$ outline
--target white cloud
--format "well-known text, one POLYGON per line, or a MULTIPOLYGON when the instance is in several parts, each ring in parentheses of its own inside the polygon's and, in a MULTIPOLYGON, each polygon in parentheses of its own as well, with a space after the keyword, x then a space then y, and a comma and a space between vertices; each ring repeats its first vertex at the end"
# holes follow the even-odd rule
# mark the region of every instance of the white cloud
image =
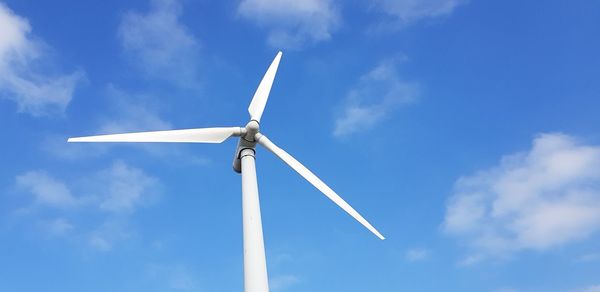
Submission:
POLYGON ((31 27, 28 20, 17 15, 2 3, 0 3, 0 49, 0 97, 8 99, 17 103, 19 112, 26 112, 34 116, 41 116, 55 114, 62 115, 73 97, 73 93, 78 82, 84 78, 83 72, 77 71, 70 74, 48 74, 47 70, 42 70, 40 65, 45 62, 49 62, 48 57, 48 48, 40 41, 31 36, 31 27))
POLYGON ((71 183, 71 187, 59 180, 52 177, 43 171, 30 171, 16 177, 16 188, 33 196, 35 205, 44 207, 69 208, 87 206, 95 207, 110 212, 127 213, 132 212, 138 207, 152 202, 160 191, 161 186, 159 180, 148 175, 140 169, 128 165, 121 161, 115 161, 111 167, 100 171, 95 174, 82 176, 87 177, 84 182, 71 183), (71 189, 84 195, 74 197, 71 189))
POLYGON ((30 171, 16 177, 16 182, 17 188, 26 192, 34 197, 34 204, 41 206, 45 206, 59 208, 68 208, 77 206, 77 201, 67 186, 63 183, 53 178, 43 171, 30 171))
POLYGON ((357 85, 349 91, 345 99, 345 103, 341 115, 335 120, 334 136, 340 137, 345 136, 370 129, 390 115, 394 110, 403 105, 411 103, 417 100, 418 96, 418 86, 413 83, 405 81, 400 77, 396 67, 398 62, 395 60, 388 60, 381 63, 365 75, 361 77, 357 85))
POLYGON ((330 39, 331 35, 339 26, 339 12, 332 0, 242 0, 238 8, 238 13, 243 17, 255 22, 260 26, 265 27, 269 30, 268 41, 269 45, 278 48, 300 48, 309 43, 313 43, 330 39))
POLYGON ((540 135, 534 138, 532 150, 503 157, 499 165, 471 176, 462 177, 456 182, 455 191, 448 203, 443 227, 446 232, 462 239, 471 247, 473 254, 468 257, 480 260, 488 256, 506 256, 521 250, 545 250, 583 239, 600 230, 600 146, 586 145, 567 135, 555 133, 540 135))
POLYGON ((371 0, 377 9, 389 15, 401 24, 407 24, 425 19, 429 19, 446 16, 452 13, 455 9, 457 7, 467 2, 466 0, 371 0))
POLYGON ((199 42, 191 33, 186 26, 180 22, 181 6, 179 0, 152 0, 151 9, 147 13, 131 12, 125 14, 119 27, 118 36, 123 47, 134 64, 138 66, 147 77, 157 79, 165 80, 186 88, 193 88, 197 86, 198 78, 198 63, 200 46, 199 42))
POLYGON ((153 203, 163 190, 160 180, 147 174, 141 169, 128 165, 121 161, 115 161, 110 167, 94 173, 81 173, 78 179, 66 183, 50 176, 44 171, 31 171, 16 177, 16 188, 33 196, 33 201, 28 207, 37 207, 32 215, 46 216, 45 208, 57 208, 62 211, 59 218, 51 220, 42 220, 44 229, 52 235, 69 235, 75 239, 83 238, 88 246, 101 251, 111 250, 114 244, 132 237, 134 233, 128 225, 129 218, 138 208, 153 203), (73 218, 77 216, 84 216, 89 214, 92 221, 100 221, 85 227, 76 228, 73 218), (76 209, 80 212, 66 212, 76 209))
POLYGON ((102 171, 96 176, 96 183, 102 185, 103 189, 106 193, 102 194, 99 208, 106 211, 113 212, 132 212, 138 207, 153 201, 160 186, 158 179, 148 176, 140 169, 129 166, 121 161, 116 161, 110 168, 102 171))
POLYGON ((300 279, 296 276, 292 275, 280 275, 278 276, 272 277, 269 281, 269 285, 271 290, 276 292, 277 291, 284 291, 290 287, 299 283, 300 279))
POLYGON ((428 259, 430 255, 430 251, 428 249, 420 248, 413 248, 415 249, 410 249, 406 251, 405 256, 406 260, 410 262, 414 262, 421 261, 428 259))

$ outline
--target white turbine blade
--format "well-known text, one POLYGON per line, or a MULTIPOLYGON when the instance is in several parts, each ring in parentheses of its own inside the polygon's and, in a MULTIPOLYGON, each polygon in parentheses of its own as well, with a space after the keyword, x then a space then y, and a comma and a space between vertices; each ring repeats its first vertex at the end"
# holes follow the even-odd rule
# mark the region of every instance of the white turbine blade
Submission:
POLYGON ((281 50, 276 56, 271 64, 268 69, 260 83, 254 95, 248 110, 252 120, 260 121, 262 115, 267 102, 270 91, 273 83, 282 54, 281 50))
POLYGON ((375 228, 354 209, 336 193, 314 174, 288 153, 274 144, 264 135, 258 135, 258 143, 273 153, 308 181, 319 190, 340 207, 378 237, 383 240, 385 239, 375 228))
POLYGON ((116 134, 69 138, 67 142, 145 142, 198 143, 220 143, 233 135, 241 136, 241 128, 237 127, 223 127, 219 128, 204 128, 192 129, 174 130, 158 131, 116 134))

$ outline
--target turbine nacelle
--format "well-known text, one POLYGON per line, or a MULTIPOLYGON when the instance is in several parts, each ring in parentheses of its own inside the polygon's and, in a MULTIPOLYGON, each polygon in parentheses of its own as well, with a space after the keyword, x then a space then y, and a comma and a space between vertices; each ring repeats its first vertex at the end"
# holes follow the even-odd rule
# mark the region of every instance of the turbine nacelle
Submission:
POLYGON ((260 126, 258 121, 254 120, 250 120, 244 128, 240 128, 240 138, 237 145, 236 150, 234 154, 233 165, 233 170, 238 173, 241 173, 241 154, 244 149, 250 149, 255 153, 255 149, 260 133, 260 126))

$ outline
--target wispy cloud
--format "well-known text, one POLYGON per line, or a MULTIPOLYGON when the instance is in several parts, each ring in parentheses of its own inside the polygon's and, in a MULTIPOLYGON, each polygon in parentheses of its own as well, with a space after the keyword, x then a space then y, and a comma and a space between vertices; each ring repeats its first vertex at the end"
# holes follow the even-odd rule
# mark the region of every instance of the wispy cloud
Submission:
POLYGON ((275 292, 283 292, 302 282, 302 279, 300 275, 286 271, 290 265, 297 265, 298 258, 293 256, 289 250, 283 250, 277 248, 267 251, 270 253, 266 256, 269 260, 269 272, 270 270, 269 285, 270 289, 275 292))
POLYGON ((292 275, 280 275, 272 277, 269 281, 269 285, 271 290, 278 292, 279 291, 284 291, 290 287, 299 283, 300 279, 296 276, 292 275))
POLYGON ((109 146, 110 145, 97 143, 66 143, 68 137, 72 136, 73 132, 71 135, 63 134, 49 134, 42 139, 40 145, 41 150, 47 154, 50 157, 57 159, 69 161, 76 161, 88 158, 96 158, 106 154, 109 146))
POLYGON ((267 43, 275 48, 293 48, 297 49, 316 42, 329 40, 332 34, 339 26, 340 19, 338 9, 331 0, 242 0, 239 5, 238 10, 239 15, 256 23, 260 26, 268 29, 269 33, 267 43))
POLYGON ((414 262, 421 261, 428 259, 430 256, 430 252, 428 249, 422 248, 414 248, 406 251, 405 255, 405 259, 410 262, 414 262))
POLYGON ((94 177, 94 183, 103 186, 103 190, 98 194, 101 198, 98 206, 101 210, 120 213, 125 212, 130 213, 137 209, 137 207, 150 203, 155 200, 160 183, 158 179, 147 175, 140 169, 128 165, 121 161, 117 161, 109 168, 101 171, 94 177))
POLYGON ((78 237, 84 240, 84 244, 96 251, 105 252, 111 251, 115 246, 122 242, 129 240, 135 236, 135 231, 129 225, 128 217, 124 216, 120 216, 113 214, 108 214, 98 225, 86 230, 80 230, 81 234, 78 234, 78 237))
POLYGON ((43 171, 36 170, 34 171, 30 171, 16 177, 16 184, 17 188, 25 193, 30 194, 33 198, 33 203, 38 206, 60 208, 69 208, 77 206, 77 201, 67 186, 63 183, 53 178, 43 171))
POLYGON ((185 88, 195 88, 198 84, 199 72, 198 67, 200 43, 180 20, 182 9, 180 2, 176 0, 152 0, 150 4, 150 10, 144 13, 136 12, 128 12, 123 17, 118 32, 118 36, 121 43, 132 63, 138 67, 146 77, 155 79, 164 80, 185 88))
POLYGON ((490 256, 506 256, 521 250, 545 250, 583 239, 600 230, 600 146, 586 145, 565 134, 554 133, 538 135, 534 140, 532 150, 503 157, 499 165, 470 176, 461 177, 456 183, 454 194, 448 202, 443 228, 449 234, 459 237, 471 247, 473 254, 468 257, 475 259, 472 263, 490 256))
POLYGON ((130 237, 132 232, 128 226, 128 219, 139 207, 146 206, 155 201, 162 191, 162 185, 160 180, 147 174, 139 168, 133 167, 121 161, 115 161, 111 166, 98 172, 81 174, 80 178, 67 182, 51 176, 43 171, 31 171, 16 177, 17 190, 32 197, 26 209, 35 208, 37 212, 30 212, 31 216, 52 214, 55 218, 42 220, 45 229, 53 235, 67 235, 72 234, 72 238, 81 238, 93 248, 104 251, 110 250, 115 243, 130 237), (94 214, 93 217, 101 219, 97 225, 92 224, 88 226, 76 226, 74 218, 82 214, 94 214), (56 211, 49 213, 40 212, 50 208, 56 211))
POLYGON ((42 222, 43 227, 50 235, 55 236, 65 236, 74 231, 74 226, 68 219, 64 218, 53 218, 55 219, 47 220, 42 222))
POLYGON ((34 116, 62 115, 73 97, 73 93, 78 82, 84 78, 84 72, 78 71, 68 74, 62 74, 43 69, 47 67, 42 64, 51 63, 49 55, 50 48, 39 39, 31 35, 31 27, 27 19, 17 15, 4 4, 0 2, 0 98, 6 98, 17 103, 19 111, 28 113, 34 116))
POLYGON ((424 20, 437 18, 450 15, 457 7, 467 2, 467 0, 393 0, 371 0, 373 6, 379 11, 389 16, 392 20, 390 24, 397 27, 407 25, 416 22, 424 20))
POLYGON ((149 205, 156 201, 162 192, 162 184, 158 178, 146 174, 143 170, 128 165, 122 161, 115 161, 110 167, 102 170, 90 176, 88 180, 81 182, 79 188, 88 195, 87 201, 91 202, 89 207, 102 213, 105 217, 100 225, 87 232, 88 243, 93 247, 102 251, 112 250, 113 245, 132 237, 134 233, 128 225, 129 216, 141 207, 149 205))
POLYGON ((499 288, 493 291, 496 292, 516 292, 520 291, 516 289, 511 287, 503 287, 499 288))
MULTIPOLYGON (((140 94, 130 93, 111 85, 108 87, 107 94, 113 104, 111 113, 103 118, 98 130, 96 132, 99 134, 104 134, 121 133, 143 131, 170 130, 174 128, 170 122, 163 118, 163 114, 159 111, 161 102, 151 94, 142 93, 140 94)), ((132 147, 137 147, 142 149, 154 157, 162 159, 167 162, 171 163, 175 162, 184 164, 205 165, 211 161, 207 158, 191 153, 185 149, 185 145, 177 144, 141 144, 131 143, 129 144, 120 144, 132 147)))
POLYGON ((398 63, 398 59, 391 59, 382 62, 369 72, 362 76, 357 84, 350 90, 345 99, 341 114, 336 120, 333 135, 337 137, 345 136, 367 130, 375 126, 386 118, 401 106, 415 102, 418 98, 419 93, 418 86, 414 83, 403 80, 397 70, 398 63))
POLYGON ((172 129, 172 125, 161 116, 158 103, 152 95, 146 94, 133 94, 125 91, 113 85, 109 85, 107 89, 107 96, 112 103, 110 115, 103 117, 98 133, 117 133, 137 131, 162 130, 172 129))
POLYGON ((53 134, 46 137, 41 145, 42 150, 56 158, 71 161, 76 161, 82 159, 91 159, 100 157, 110 154, 108 150, 114 147, 134 147, 142 150, 153 157, 168 163, 202 165, 210 164, 210 159, 194 154, 187 150, 186 145, 174 144, 165 145, 158 143, 122 143, 118 145, 101 143, 66 143, 68 136, 110 134, 131 132, 164 130, 173 129, 172 124, 166 120, 160 110, 161 102, 151 94, 141 93, 131 93, 110 84, 106 91, 106 95, 111 105, 100 119, 95 129, 88 132, 65 135, 53 134))
POLYGON ((166 288, 170 291, 197 291, 199 285, 196 278, 187 266, 180 264, 168 264, 150 263, 147 268, 147 273, 150 278, 166 288))
POLYGON ((579 256, 576 260, 576 262, 593 262, 600 261, 600 253, 590 253, 579 256))
MULTIPOLYGON (((110 104, 103 116, 99 117, 99 122, 94 130, 84 133, 54 134, 47 135, 40 145, 42 150, 54 158, 71 161, 100 157, 107 154, 109 149, 115 144, 95 143, 66 143, 68 137, 83 135, 95 135, 142 131, 151 131, 172 129, 171 124, 163 118, 159 110, 159 102, 150 94, 133 94, 125 91, 109 83, 106 90, 106 97, 110 104)), ((167 148, 156 145, 140 144, 121 144, 140 148, 155 156, 173 158, 173 156, 180 156, 177 145, 171 145, 167 148)))
POLYGON ((593 285, 577 289, 572 290, 569 292, 600 292, 600 284, 598 285, 593 285))

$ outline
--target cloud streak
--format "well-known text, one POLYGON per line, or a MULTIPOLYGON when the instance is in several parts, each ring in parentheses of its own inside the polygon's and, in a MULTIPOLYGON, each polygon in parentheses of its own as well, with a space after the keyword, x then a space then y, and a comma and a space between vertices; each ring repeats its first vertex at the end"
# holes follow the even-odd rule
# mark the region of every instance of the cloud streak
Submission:
POLYGON ((394 19, 397 24, 405 25, 424 20, 442 17, 450 15, 457 7, 466 3, 466 0, 373 0, 371 1, 375 8, 394 19))
POLYGON ((131 61, 146 77, 166 81, 185 88, 194 88, 198 86, 199 73, 198 67, 200 43, 180 20, 182 9, 178 0, 152 0, 149 11, 144 13, 136 12, 127 12, 122 19, 118 31, 118 37, 124 50, 131 61))
POLYGON ((357 84, 350 90, 345 99, 341 114, 336 120, 333 135, 337 137, 341 137, 346 136, 370 129, 385 119, 401 106, 415 102, 418 98, 419 92, 417 84, 405 81, 401 78, 397 70, 397 60, 388 60, 381 63, 369 72, 362 76, 357 84))
POLYGON ((431 252, 427 249, 421 248, 414 248, 406 251, 405 255, 405 259, 410 262, 414 262, 423 261, 429 258, 431 252))
POLYGON ((332 34, 339 26, 340 18, 338 10, 331 0, 242 0, 238 7, 238 14, 260 26, 269 29, 267 43, 276 48, 299 49, 314 43, 329 40, 332 34))
POLYGON ((48 55, 48 47, 41 41, 32 36, 31 27, 28 20, 17 15, 1 2, 0 4, 0 52, 0 97, 14 101, 18 107, 18 111, 27 113, 33 116, 63 115, 65 110, 72 99, 76 85, 84 78, 84 72, 78 71, 68 74, 59 74, 42 69, 42 65, 50 62, 48 55))
MULTIPOLYGON (((151 94, 130 93, 110 84, 106 91, 106 95, 111 105, 108 110, 108 114, 100 118, 96 129, 80 135, 97 135, 145 131, 168 130, 173 128, 170 122, 165 120, 160 110, 161 102, 151 94)), ((129 147, 143 150, 154 158, 160 159, 164 162, 176 165, 186 164, 201 165, 206 165, 210 163, 210 159, 192 153, 185 147, 189 145, 175 144, 166 145, 158 143, 122 143, 117 145, 108 143, 89 143, 85 145, 81 143, 65 143, 68 135, 53 134, 46 137, 41 144, 41 149, 55 158, 70 161, 75 161, 83 159, 92 159, 110 155, 108 150, 118 147, 129 147)))

